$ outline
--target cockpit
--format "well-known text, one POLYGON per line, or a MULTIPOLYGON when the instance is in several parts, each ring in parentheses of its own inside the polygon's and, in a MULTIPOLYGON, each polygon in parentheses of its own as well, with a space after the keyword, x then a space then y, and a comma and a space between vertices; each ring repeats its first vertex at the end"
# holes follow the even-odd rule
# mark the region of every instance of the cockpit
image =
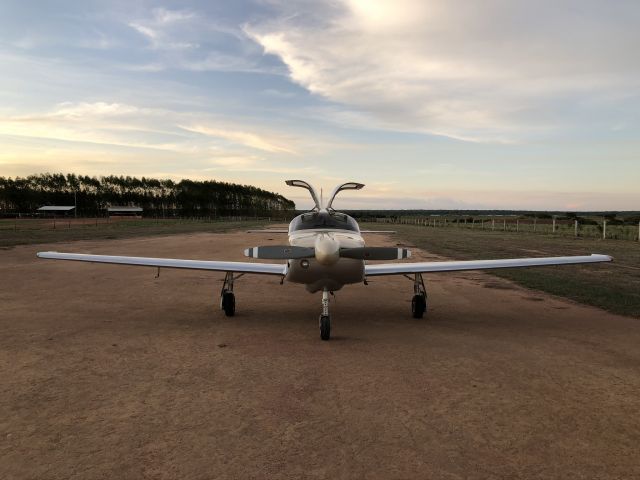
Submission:
POLYGON ((343 213, 332 211, 311 211, 298 216, 293 219, 289 226, 289 233, 306 230, 317 229, 346 230, 359 233, 359 227, 357 222, 351 217, 343 213))

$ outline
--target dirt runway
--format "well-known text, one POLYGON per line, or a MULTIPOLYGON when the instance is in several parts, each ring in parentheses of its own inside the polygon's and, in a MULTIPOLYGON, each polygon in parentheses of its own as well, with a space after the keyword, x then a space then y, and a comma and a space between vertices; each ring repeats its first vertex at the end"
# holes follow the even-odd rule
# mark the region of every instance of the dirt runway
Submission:
MULTIPOLYGON (((223 274, 165 270, 155 279, 156 269, 36 260, 35 251, 47 250, 202 259, 241 260, 244 247, 285 241, 285 237, 236 233, 185 235, 18 247, 0 252, 0 479, 182 478, 364 478, 371 479, 564 478, 640 478, 640 322, 530 291, 483 273, 437 274, 426 276, 430 307, 427 317, 417 321, 410 316, 411 282, 401 277, 373 278, 369 286, 357 285, 338 291, 332 305, 332 341, 319 341, 320 296, 272 277, 244 275, 236 284, 237 314, 227 319, 217 307, 223 274)), ((395 245, 398 239, 372 236, 371 245, 395 245)), ((417 261, 430 255, 414 250, 417 261)))

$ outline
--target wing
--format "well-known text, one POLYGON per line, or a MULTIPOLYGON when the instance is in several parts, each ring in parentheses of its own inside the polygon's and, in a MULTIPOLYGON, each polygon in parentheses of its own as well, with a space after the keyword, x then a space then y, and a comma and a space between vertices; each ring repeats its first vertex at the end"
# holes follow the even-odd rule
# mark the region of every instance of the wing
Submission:
POLYGON ((38 252, 37 257, 46 259, 65 260, 101 263, 170 268, 203 270, 246 273, 264 274, 275 275, 286 275, 286 264, 235 262, 190 260, 178 259, 120 256, 82 254, 49 252, 38 252))
POLYGON ((439 272, 475 270, 495 269, 502 268, 514 268, 557 265, 579 264, 588 263, 610 262, 614 259, 607 255, 597 255, 593 254, 588 256, 575 256, 532 258, 464 261, 423 262, 417 263, 401 263, 385 264, 365 265, 365 276, 371 276, 401 274, 439 272))

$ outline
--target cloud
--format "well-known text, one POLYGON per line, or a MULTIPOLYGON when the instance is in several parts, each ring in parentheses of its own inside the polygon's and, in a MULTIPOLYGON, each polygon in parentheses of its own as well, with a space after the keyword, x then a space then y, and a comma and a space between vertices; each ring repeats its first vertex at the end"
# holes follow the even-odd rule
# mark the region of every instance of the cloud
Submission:
POLYGON ((235 130, 229 130, 223 128, 199 125, 194 125, 188 126, 182 125, 181 128, 193 132, 212 137, 220 138, 255 149, 273 153, 278 153, 295 154, 296 152, 290 146, 279 143, 258 134, 251 132, 235 130))
POLYGON ((194 12, 183 10, 170 10, 163 8, 157 8, 152 10, 152 17, 141 20, 129 22, 128 25, 149 40, 153 49, 166 49, 173 50, 197 48, 199 45, 196 43, 173 40, 173 31, 188 24, 198 18, 194 12))
POLYGON ((95 102, 62 102, 45 111, 15 114, 0 111, 0 135, 3 145, 0 162, 5 171, 25 171, 25 164, 33 165, 33 171, 42 170, 42 165, 50 164, 45 170, 63 168, 82 173, 105 173, 104 168, 108 171, 146 174, 160 165, 164 168, 175 168, 174 175, 195 177, 222 176, 233 181, 243 181, 242 174, 258 185, 265 179, 259 176, 317 175, 318 170, 307 163, 291 162, 289 157, 296 154, 297 145, 308 145, 312 148, 319 148, 325 142, 321 138, 293 135, 289 132, 268 131, 246 122, 233 121, 201 112, 183 111, 144 107, 120 102, 99 101, 95 102))
POLYGON ((86 102, 72 103, 74 102, 64 102, 59 104, 49 116, 53 117, 76 118, 83 119, 87 117, 112 117, 131 114, 140 111, 137 107, 118 103, 96 102, 92 103, 86 102))
POLYGON ((471 141, 510 142, 590 121, 595 127, 607 122, 620 123, 620 118, 603 119, 602 112, 615 106, 623 120, 638 104, 638 95, 629 95, 640 87, 640 63, 632 46, 640 43, 640 9, 633 1, 606 5, 596 1, 480 2, 429 0, 327 0, 293 5, 289 2, 271 1, 279 13, 279 18, 251 23, 245 26, 244 31, 264 48, 265 53, 279 57, 288 68, 291 80, 315 94, 343 105, 354 112, 371 116, 379 128, 429 133, 471 141), (628 94, 617 98, 615 93, 623 90, 628 94))

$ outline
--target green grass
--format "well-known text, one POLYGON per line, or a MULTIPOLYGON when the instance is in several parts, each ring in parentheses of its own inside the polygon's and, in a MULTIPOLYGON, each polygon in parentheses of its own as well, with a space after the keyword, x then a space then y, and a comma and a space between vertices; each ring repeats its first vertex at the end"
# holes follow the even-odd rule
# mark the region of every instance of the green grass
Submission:
POLYGON ((213 222, 201 220, 149 220, 133 220, 107 223, 79 225, 69 224, 62 221, 57 224, 55 229, 45 223, 37 224, 19 224, 18 229, 13 231, 13 223, 7 228, 8 222, 0 230, 0 248, 10 248, 17 245, 46 243, 65 242, 81 240, 90 240, 111 239, 204 232, 223 232, 232 230, 262 227, 269 223, 265 221, 219 222, 213 222))
MULTIPOLYGON (((611 312, 629 316, 640 317, 640 242, 561 237, 550 235, 495 231, 480 231, 454 227, 438 228, 408 225, 384 225, 384 227, 398 231, 399 239, 426 251, 452 259, 464 260, 546 256, 579 255, 598 253, 611 255, 615 259, 614 263, 499 270, 490 271, 494 275, 511 280, 523 286, 574 300, 582 303, 599 307, 611 312)), ((373 223, 361 227, 372 229, 380 229, 382 225, 373 223)))

